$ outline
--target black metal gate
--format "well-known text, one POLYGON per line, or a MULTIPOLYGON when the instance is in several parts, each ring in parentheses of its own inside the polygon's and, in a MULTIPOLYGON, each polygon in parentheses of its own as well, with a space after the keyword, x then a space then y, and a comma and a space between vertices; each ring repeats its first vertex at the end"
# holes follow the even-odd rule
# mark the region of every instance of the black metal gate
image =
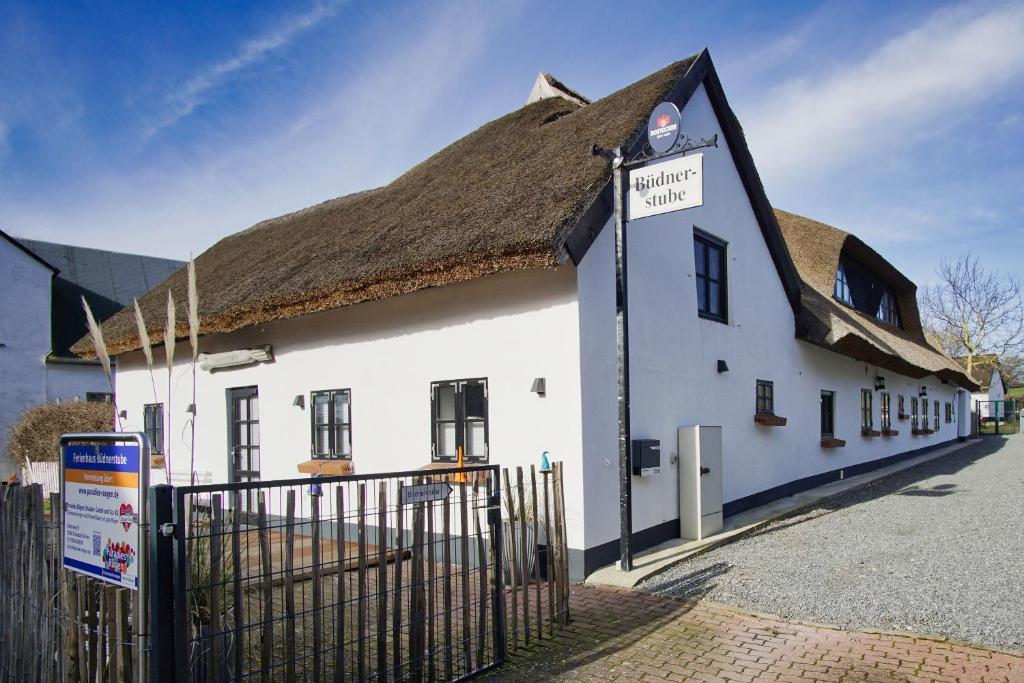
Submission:
POLYGON ((978 417, 979 425, 978 431, 980 435, 1001 435, 1014 434, 1020 432, 1020 412, 1021 406, 1019 402, 1013 399, 987 401, 979 400, 975 402, 975 411, 978 417))
POLYGON ((473 466, 464 468, 180 487, 173 490, 175 667, 178 680, 215 681, 245 680, 457 680, 486 670, 504 661, 506 644, 498 466, 473 466))

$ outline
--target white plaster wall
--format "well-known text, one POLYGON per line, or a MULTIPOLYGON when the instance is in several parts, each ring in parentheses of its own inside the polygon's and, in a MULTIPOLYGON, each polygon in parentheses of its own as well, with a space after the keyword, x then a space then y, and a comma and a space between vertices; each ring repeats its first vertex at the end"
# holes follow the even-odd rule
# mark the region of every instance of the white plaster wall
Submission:
MULTIPOLYGON (((956 426, 943 424, 937 435, 911 437, 908 422, 898 422, 896 393, 907 394, 926 384, 930 400, 953 401, 954 388, 935 379, 911 380, 794 339, 794 316, 703 86, 685 107, 682 119, 687 133, 704 138, 718 132, 720 148, 704 151, 704 206, 631 222, 628 226, 632 437, 661 439, 663 470, 659 476, 632 479, 634 531, 678 518, 678 467, 668 463, 675 451, 678 426, 700 424, 723 426, 724 447, 724 501, 728 502, 801 478, 956 438, 956 426), (693 226, 727 241, 729 325, 698 319, 693 256, 693 226), (886 377, 892 400, 893 428, 901 431, 897 438, 872 438, 860 436, 859 389, 873 387, 876 373, 886 377), (774 380, 776 413, 790 420, 784 428, 754 425, 756 379, 774 380), (821 389, 836 391, 836 436, 847 441, 846 448, 820 449, 819 398, 821 389), (730 372, 717 374, 718 359, 727 361, 730 372)), ((613 233, 607 225, 578 268, 581 341, 587 529, 587 547, 618 538, 613 233)), ((874 392, 875 425, 879 425, 880 397, 874 392)))
MULTIPOLYGON (((430 382, 475 377, 488 377, 490 464, 539 466, 542 451, 548 450, 553 460, 565 460, 568 545, 582 548, 580 370, 575 270, 570 266, 554 270, 533 270, 487 277, 475 281, 260 326, 231 334, 202 338, 202 351, 214 352, 266 344, 274 346, 275 362, 212 373, 198 372, 197 470, 212 470, 214 482, 228 479, 227 389, 234 387, 259 386, 263 479, 297 478, 296 464, 310 458, 309 391, 350 387, 352 392, 353 462, 357 473, 409 470, 429 464, 431 457, 430 416, 430 382), (546 377, 547 395, 543 399, 529 391, 534 377, 546 377), (306 410, 291 405, 296 394, 306 395, 306 410)), ((154 402, 152 383, 138 352, 118 357, 117 382, 119 407, 128 411, 125 430, 142 431, 142 405, 154 402)), ((191 401, 191 370, 183 365, 175 370, 172 385, 173 402, 168 437, 174 471, 187 470, 188 447, 185 408, 191 401)), ((166 372, 156 372, 158 402, 166 401, 166 372)), ((187 342, 176 347, 184 360, 188 353, 187 342)))
POLYGON ((108 393, 112 390, 100 365, 51 362, 46 364, 46 400, 50 401, 59 400, 65 401, 76 400, 85 400, 88 392, 108 393))
POLYGON ((46 400, 45 358, 50 349, 50 306, 52 271, 4 239, 0 239, 0 345, 0 412, 0 477, 6 479, 15 469, 7 448, 7 432, 25 409, 46 400))

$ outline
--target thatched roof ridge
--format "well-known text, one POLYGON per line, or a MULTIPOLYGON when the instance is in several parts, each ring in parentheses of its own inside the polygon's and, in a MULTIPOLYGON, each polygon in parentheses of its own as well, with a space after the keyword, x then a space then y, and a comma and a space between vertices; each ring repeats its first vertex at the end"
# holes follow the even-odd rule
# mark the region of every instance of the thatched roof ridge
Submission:
POLYGON ((791 213, 775 209, 776 218, 801 281, 801 319, 798 325, 799 334, 805 340, 907 376, 917 378, 933 375, 972 390, 976 385, 961 365, 929 344, 922 329, 916 299, 916 285, 859 238, 838 228, 791 213), (885 324, 873 316, 840 303, 833 296, 835 276, 841 255, 859 261, 894 290, 904 329, 885 324))
MULTIPOLYGON (((202 334, 221 333, 256 324, 524 268, 555 267, 562 260, 565 239, 610 180, 608 162, 590 153, 592 143, 610 147, 628 144, 639 136, 651 110, 684 76, 697 57, 688 57, 585 107, 559 97, 540 100, 486 124, 417 165, 384 187, 338 198, 258 224, 221 240, 196 259, 202 334)), ((178 303, 186 301, 186 274, 183 268, 139 300, 154 339, 162 338, 168 287, 178 303)), ((131 310, 125 309, 104 323, 104 335, 112 355, 140 348, 131 310)), ((93 354, 89 343, 82 339, 73 350, 84 357, 93 354)), ((179 337, 186 333, 184 323, 176 331, 179 337)))

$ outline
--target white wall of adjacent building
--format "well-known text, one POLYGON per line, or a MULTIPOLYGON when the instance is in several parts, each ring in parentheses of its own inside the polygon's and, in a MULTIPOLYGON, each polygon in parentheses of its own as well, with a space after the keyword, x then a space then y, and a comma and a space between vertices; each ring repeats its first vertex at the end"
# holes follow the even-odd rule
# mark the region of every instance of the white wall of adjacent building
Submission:
MULTIPOLYGON (((956 424, 944 424, 944 406, 940 409, 941 429, 932 436, 911 436, 909 422, 897 420, 897 393, 905 395, 907 403, 926 385, 929 400, 954 401, 955 388, 931 377, 917 381, 795 339, 792 311, 710 103, 702 85, 687 104, 682 117, 686 132, 699 138, 719 134, 719 149, 704 150, 704 206, 637 220, 628 224, 631 437, 661 440, 662 470, 659 475, 633 479, 633 523, 635 532, 678 518, 678 467, 670 462, 677 449, 677 429, 685 425, 723 426, 723 490, 725 503, 803 478, 957 438, 956 424), (697 314, 693 235, 695 226, 727 243, 729 324, 700 319, 697 314), (884 376, 892 399, 892 427, 900 432, 896 437, 861 437, 860 389, 874 387, 876 375, 884 376), (765 427, 754 424, 756 379, 774 381, 775 413, 788 419, 785 427, 765 427), (844 448, 823 449, 820 445, 820 390, 835 391, 835 437, 847 440, 844 448), (718 373, 718 360, 728 363, 729 372, 718 373)), ((607 225, 591 248, 579 269, 585 479, 588 548, 619 537, 617 450, 613 225, 607 225)), ((875 429, 879 429, 881 392, 873 391, 875 429)))
POLYGON ((50 349, 50 306, 52 271, 5 239, 0 239, 0 343, 0 441, 0 477, 5 479, 21 465, 13 461, 7 447, 7 437, 10 428, 28 407, 43 402, 46 396, 46 376, 45 359, 50 349))
MULTIPOLYGON (((270 344, 274 352, 274 362, 197 374, 197 471, 211 471, 213 481, 228 481, 227 391, 234 387, 258 386, 259 397, 262 479, 301 478, 296 465, 310 459, 310 391, 330 389, 351 389, 353 465, 357 474, 418 469, 431 463, 431 381, 487 377, 491 464, 539 466, 543 450, 554 460, 565 460, 568 544, 582 548, 583 531, 578 328, 574 271, 571 267, 496 275, 469 282, 259 326, 228 335, 202 337, 203 352, 217 352, 270 344), (533 378, 545 377, 547 393, 543 398, 531 392, 533 378), (295 395, 305 395, 306 409, 293 406, 295 395)), ((139 352, 118 357, 117 378, 119 408, 129 411, 125 430, 143 430, 143 404, 166 401, 166 371, 156 371, 157 400, 139 352)), ((173 375, 170 423, 166 428, 173 470, 187 472, 189 451, 186 407, 192 400, 191 368, 187 365, 188 343, 177 344, 180 363, 173 375)))

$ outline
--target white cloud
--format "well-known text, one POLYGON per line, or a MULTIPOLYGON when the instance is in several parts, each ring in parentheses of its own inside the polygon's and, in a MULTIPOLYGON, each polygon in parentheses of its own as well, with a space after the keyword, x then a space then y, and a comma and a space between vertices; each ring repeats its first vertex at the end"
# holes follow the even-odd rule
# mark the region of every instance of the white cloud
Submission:
POLYGON ((192 76, 168 98, 169 113, 146 129, 143 136, 148 138, 188 116, 205 101, 208 93, 229 80, 231 76, 245 68, 258 62, 271 53, 285 47, 300 34, 312 28, 333 14, 339 7, 338 2, 315 5, 311 10, 302 14, 282 19, 275 29, 244 42, 235 54, 226 59, 208 66, 192 76))
POLYGON ((923 23, 894 38, 860 61, 824 74, 803 74, 764 94, 762 104, 745 116, 745 128, 759 168, 771 186, 786 186, 805 178, 817 178, 910 142, 918 142, 940 132, 947 119, 981 103, 1000 88, 1024 72, 1024 6, 1006 5, 980 10, 973 6, 936 10, 923 23))

